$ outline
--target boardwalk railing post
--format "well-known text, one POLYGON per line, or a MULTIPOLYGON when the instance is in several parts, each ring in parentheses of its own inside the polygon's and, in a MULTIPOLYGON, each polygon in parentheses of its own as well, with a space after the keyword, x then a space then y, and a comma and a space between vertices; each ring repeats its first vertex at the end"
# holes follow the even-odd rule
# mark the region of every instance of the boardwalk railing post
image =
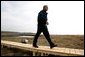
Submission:
POLYGON ((3 48, 3 45, 1 45, 1 48, 3 48))
POLYGON ((36 56, 34 50, 33 52, 33 56, 36 56))
POLYGON ((43 56, 43 53, 41 53, 41 56, 43 56))

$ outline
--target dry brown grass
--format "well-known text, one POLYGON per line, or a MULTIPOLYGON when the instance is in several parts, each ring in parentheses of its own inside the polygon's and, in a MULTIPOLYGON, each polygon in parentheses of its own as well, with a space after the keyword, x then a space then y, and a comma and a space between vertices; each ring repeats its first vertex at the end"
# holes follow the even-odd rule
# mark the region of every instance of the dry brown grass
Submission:
MULTIPOLYGON (((51 39, 53 43, 58 45, 60 47, 73 48, 80 49, 84 49, 84 35, 53 35, 52 34, 51 39)), ((45 46, 49 45, 49 44, 45 38, 46 37, 42 36, 38 38, 38 40, 37 44, 40 45, 44 45, 42 46, 46 45, 45 46)), ((1 40, 6 40, 10 41, 21 42, 21 39, 23 38, 17 37, 1 37, 1 40)), ((33 42, 33 38, 27 38, 29 42, 28 43, 28 44, 32 44, 33 42)))

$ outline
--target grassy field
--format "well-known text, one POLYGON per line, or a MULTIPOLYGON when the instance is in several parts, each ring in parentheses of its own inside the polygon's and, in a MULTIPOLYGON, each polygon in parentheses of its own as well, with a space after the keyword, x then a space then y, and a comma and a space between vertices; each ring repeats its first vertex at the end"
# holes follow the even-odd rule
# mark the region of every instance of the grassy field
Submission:
MULTIPOLYGON (((53 43, 58 45, 60 47, 75 48, 78 49, 84 49, 84 36, 82 35, 51 35, 51 39, 53 43)), ((18 37, 1 37, 1 40, 5 40, 17 42, 22 42, 20 41, 24 38, 18 37)), ((42 36, 38 38, 38 40, 37 44, 39 45, 48 46, 49 44, 44 36, 42 36)), ((26 38, 24 39, 28 39, 28 44, 32 44, 33 42, 33 38, 26 38)))
MULTIPOLYGON (((84 49, 84 35, 52 35, 50 36, 53 43, 58 45, 58 47, 62 47, 71 48, 80 49, 84 49)), ((34 36, 33 38, 25 37, 18 37, 23 35, 28 36, 28 34, 32 35, 30 36, 36 35, 34 34, 30 33, 32 34, 28 33, 29 34, 23 33, 21 33, 21 34, 17 32, 2 32, 1 35, 1 40, 4 40, 17 42, 21 42, 22 39, 28 39, 28 43, 26 44, 32 44, 33 42, 33 40, 34 36)), ((26 53, 28 53, 28 50, 27 52, 22 50, 16 49, 5 48, 1 48, 1 56, 28 56, 30 55, 26 53)), ((39 46, 40 45, 45 46, 49 46, 49 44, 45 37, 42 35, 38 38, 37 46, 38 45, 39 46)), ((31 55, 31 52, 30 53, 31 55)))

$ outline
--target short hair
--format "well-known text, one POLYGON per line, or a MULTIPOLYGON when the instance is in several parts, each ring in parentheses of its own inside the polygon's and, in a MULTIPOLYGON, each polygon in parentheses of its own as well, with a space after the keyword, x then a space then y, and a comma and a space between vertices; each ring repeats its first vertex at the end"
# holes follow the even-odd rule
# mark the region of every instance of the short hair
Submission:
POLYGON ((46 7, 48 7, 48 5, 44 5, 43 8, 44 9, 46 7))

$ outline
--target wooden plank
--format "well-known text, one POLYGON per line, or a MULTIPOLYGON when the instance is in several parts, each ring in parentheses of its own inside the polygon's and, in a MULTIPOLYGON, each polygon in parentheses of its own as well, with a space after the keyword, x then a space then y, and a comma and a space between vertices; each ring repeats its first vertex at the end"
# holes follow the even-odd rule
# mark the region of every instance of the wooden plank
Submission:
MULTIPOLYGON (((22 49, 32 51, 35 53, 36 52, 41 52, 49 54, 60 55, 66 55, 64 54, 68 55, 66 54, 79 55, 84 55, 84 50, 78 49, 65 48, 59 47, 55 47, 52 49, 51 50, 49 46, 39 46, 39 48, 35 48, 31 46, 33 45, 29 44, 25 44, 16 42, 9 41, 1 40, 1 45, 3 45, 13 47, 22 49)), ((35 54, 34 53, 34 55, 35 55, 35 54)))

